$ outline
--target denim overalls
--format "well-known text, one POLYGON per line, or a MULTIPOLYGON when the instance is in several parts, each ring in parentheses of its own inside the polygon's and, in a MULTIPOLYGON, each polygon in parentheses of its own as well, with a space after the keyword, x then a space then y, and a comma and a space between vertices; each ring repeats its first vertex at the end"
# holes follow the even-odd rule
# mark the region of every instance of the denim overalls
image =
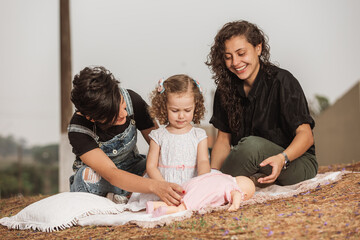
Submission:
MULTIPOLYGON (((133 114, 133 105, 129 94, 126 89, 120 88, 121 94, 124 98, 126 103, 128 115, 132 119, 126 130, 108 141, 100 143, 99 138, 96 134, 96 127, 94 123, 93 131, 85 127, 74 124, 69 125, 68 132, 75 132, 87 134, 93 138, 98 144, 100 148, 115 164, 117 168, 140 176, 144 173, 146 166, 146 156, 139 154, 136 144, 137 138, 137 130, 133 114)), ((70 192, 87 192, 102 196, 104 196, 109 192, 121 195, 128 195, 128 192, 112 185, 98 174, 91 170, 93 181, 89 180, 84 181, 83 174, 84 170, 89 167, 79 160, 75 160, 73 167, 75 174, 70 177, 70 192)))

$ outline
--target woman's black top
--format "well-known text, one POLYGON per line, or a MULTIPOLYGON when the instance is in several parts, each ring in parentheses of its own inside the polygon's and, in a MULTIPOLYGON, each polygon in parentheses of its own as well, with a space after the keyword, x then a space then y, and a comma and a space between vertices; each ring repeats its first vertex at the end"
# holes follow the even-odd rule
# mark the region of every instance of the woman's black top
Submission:
MULTIPOLYGON (((217 89, 215 93, 213 109, 213 115, 209 122, 216 128, 227 133, 231 133, 231 145, 236 145, 240 139, 251 135, 262 137, 275 143, 283 148, 287 148, 295 137, 295 132, 299 125, 306 123, 310 125, 311 129, 316 125, 310 114, 305 96, 299 83, 295 77, 289 72, 275 66, 271 66, 271 77, 268 76, 261 67, 247 98, 244 91, 244 81, 237 78, 232 79, 241 99, 242 110, 240 126, 239 130, 235 132, 231 130, 228 118, 228 111, 222 107, 221 98, 222 93, 217 89)), ((315 155, 315 146, 313 145, 306 151, 315 155)))

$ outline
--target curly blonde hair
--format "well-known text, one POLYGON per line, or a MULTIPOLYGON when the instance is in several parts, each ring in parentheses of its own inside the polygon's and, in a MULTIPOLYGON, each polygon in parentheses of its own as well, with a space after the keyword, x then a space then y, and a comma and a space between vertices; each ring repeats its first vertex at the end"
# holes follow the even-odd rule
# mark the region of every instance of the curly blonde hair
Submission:
POLYGON ((157 119, 162 126, 169 123, 168 119, 167 110, 167 97, 169 93, 175 93, 179 94, 187 92, 190 87, 194 95, 194 101, 195 105, 194 114, 192 121, 196 124, 199 124, 201 119, 203 119, 205 113, 204 98, 201 92, 194 79, 184 74, 180 74, 178 75, 174 75, 170 77, 163 82, 163 86, 164 90, 162 93, 158 91, 158 85, 152 92, 150 96, 151 104, 149 108, 149 112, 152 118, 157 119))

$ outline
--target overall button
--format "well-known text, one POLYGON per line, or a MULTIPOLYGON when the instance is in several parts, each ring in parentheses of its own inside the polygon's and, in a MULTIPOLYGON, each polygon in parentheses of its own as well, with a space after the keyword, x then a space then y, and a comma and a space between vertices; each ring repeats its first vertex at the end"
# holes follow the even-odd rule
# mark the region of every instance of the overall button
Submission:
POLYGON ((100 148, 102 145, 102 143, 101 143, 98 144, 100 148))
POLYGON ((117 154, 119 152, 115 149, 113 149, 113 154, 117 154))
POLYGON ((133 119, 131 119, 131 124, 134 125, 135 125, 135 120, 133 119))

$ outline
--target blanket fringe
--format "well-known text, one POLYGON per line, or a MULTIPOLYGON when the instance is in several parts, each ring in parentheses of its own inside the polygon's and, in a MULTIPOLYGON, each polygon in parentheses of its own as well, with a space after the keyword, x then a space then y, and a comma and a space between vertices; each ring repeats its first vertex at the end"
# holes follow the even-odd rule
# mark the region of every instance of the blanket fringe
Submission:
POLYGON ((137 220, 129 221, 129 223, 135 224, 139 226, 139 227, 148 228, 153 228, 159 226, 163 226, 168 225, 174 222, 179 221, 190 218, 193 215, 194 211, 188 210, 187 210, 180 216, 174 216, 168 215, 170 216, 165 216, 162 218, 156 221, 141 221, 137 220))

